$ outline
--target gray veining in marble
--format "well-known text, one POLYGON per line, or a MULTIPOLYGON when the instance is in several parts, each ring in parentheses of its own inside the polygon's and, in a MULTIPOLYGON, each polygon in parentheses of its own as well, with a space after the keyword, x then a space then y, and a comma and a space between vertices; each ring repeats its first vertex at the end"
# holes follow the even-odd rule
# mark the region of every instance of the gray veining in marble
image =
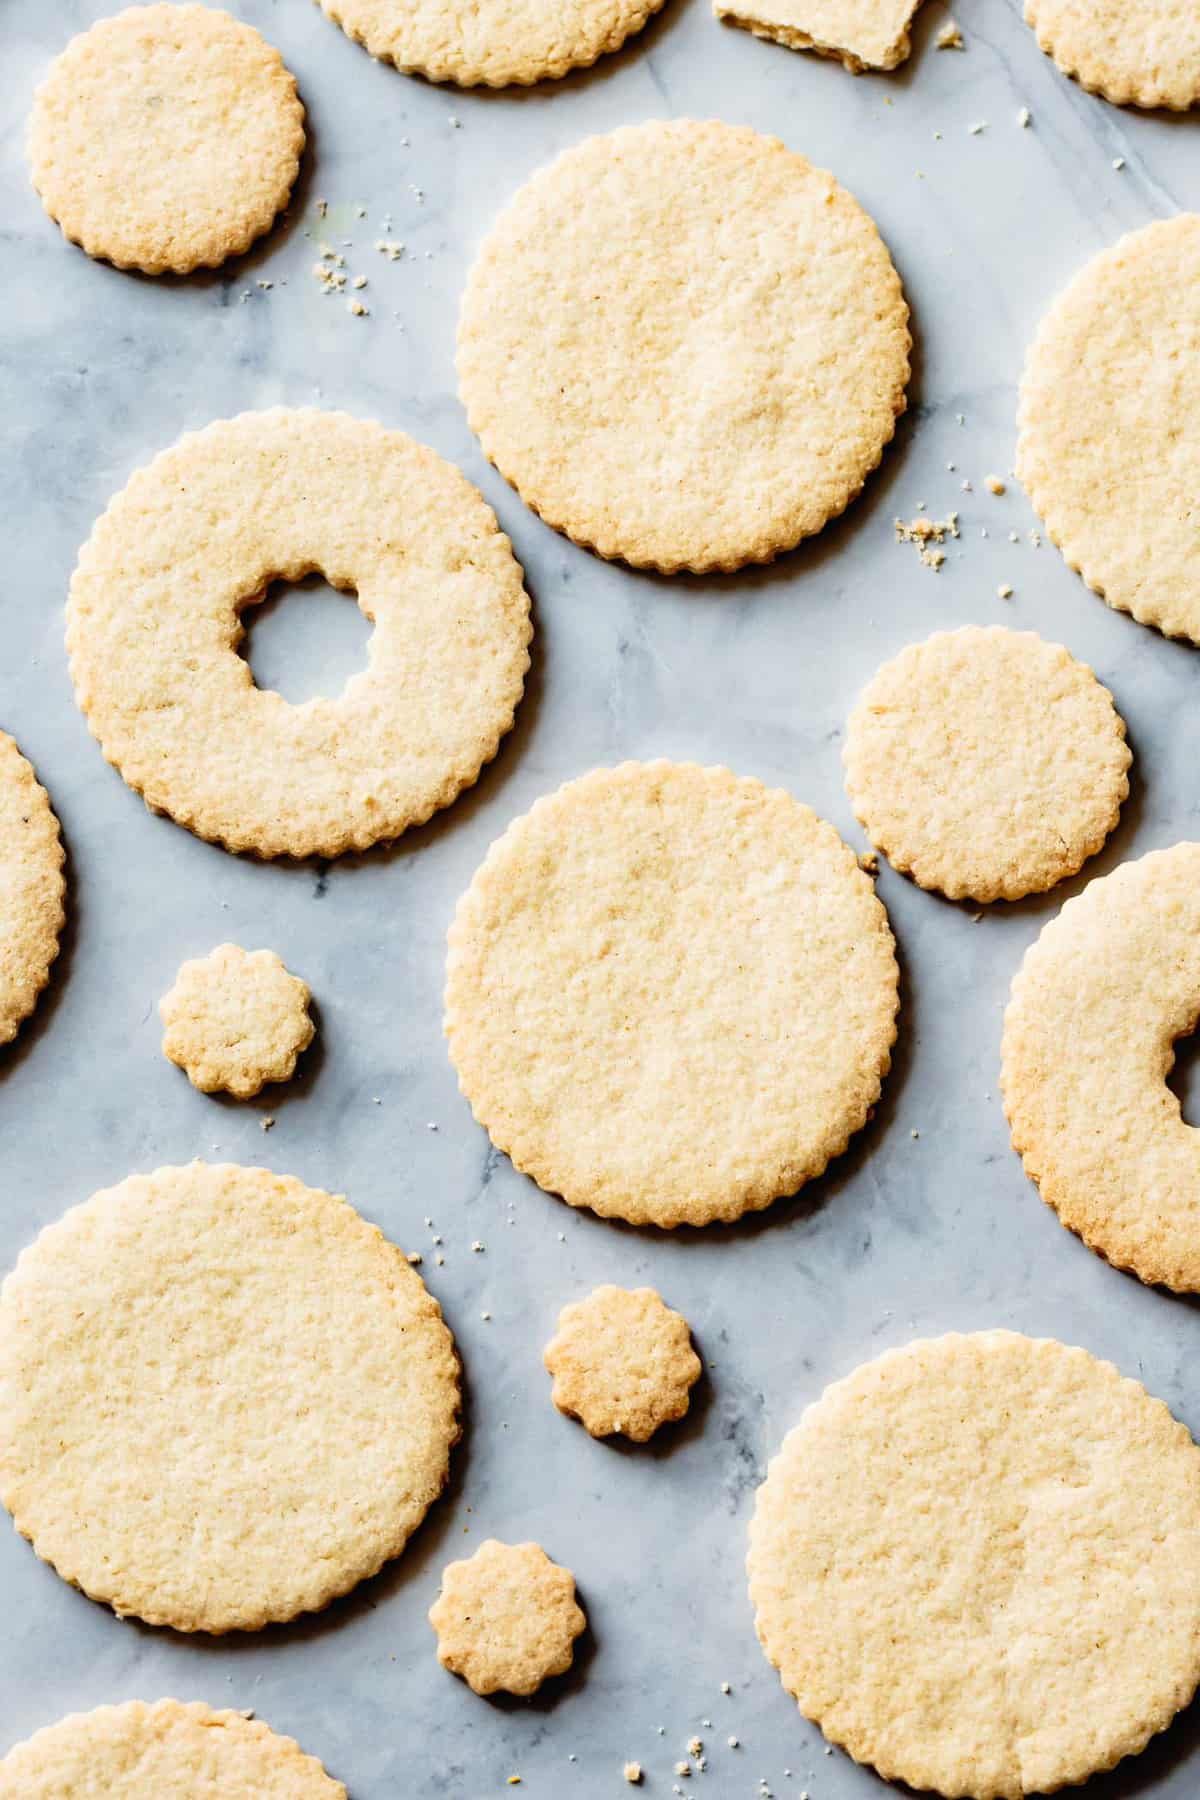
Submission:
MULTIPOLYGON (((50 993, 0 1067, 0 1263, 69 1204, 129 1171, 201 1155, 268 1164, 343 1192, 402 1245, 429 1251, 428 1214, 445 1240, 445 1267, 424 1266, 466 1357, 470 1411, 450 1490, 399 1564, 321 1617, 242 1640, 192 1641, 118 1620, 63 1585, 15 1535, 0 1529, 0 1745, 75 1708, 164 1692, 253 1708, 323 1758, 358 1800, 499 1794, 514 1772, 530 1796, 619 1795, 624 1758, 638 1757, 657 1796, 694 1731, 711 1746, 704 1792, 858 1800, 887 1791, 803 1723, 756 1646, 742 1572, 746 1524, 765 1461, 808 1399, 863 1358, 917 1334, 1000 1323, 1080 1342, 1139 1376, 1200 1431, 1200 1318, 1192 1306, 1114 1273, 1057 1225, 1011 1153, 996 1091, 1000 1014, 1014 966, 1062 894, 990 912, 981 922, 882 869, 879 886, 902 948, 904 1010, 896 1063, 874 1123, 821 1183, 738 1228, 661 1237, 574 1214, 494 1155, 457 1092, 439 1032, 442 943, 451 908, 492 838, 539 794, 594 763, 660 753, 723 762, 794 790, 861 846, 840 781, 841 724, 857 690, 882 657, 944 623, 1000 620, 1040 628, 1092 663, 1117 694, 1136 754, 1133 796, 1095 871, 1200 830, 1199 655, 1105 609, 1047 548, 1024 541, 1035 521, 1019 489, 992 499, 982 477, 1010 469, 1021 355, 1045 306, 1082 261, 1123 231, 1200 202, 1200 119, 1137 115, 1083 94, 1042 58, 1013 0, 962 0, 965 53, 935 52, 940 0, 919 18, 912 60, 896 76, 860 78, 715 24, 705 0, 671 0, 641 38, 591 72, 519 95, 441 91, 374 63, 305 0, 236 0, 297 72, 312 132, 291 218, 229 272, 158 282, 112 271, 64 244, 29 189, 21 148, 30 88, 67 36, 109 9, 104 0, 6 0, 0 20, 3 295, 0 383, 5 540, 0 715, 46 780, 70 845, 71 926, 50 993), (62 647, 63 601, 76 551, 108 497, 154 452, 210 418, 277 402, 337 405, 409 430, 464 467, 496 507, 528 572, 538 628, 533 675, 516 731, 473 793, 394 849, 320 868, 240 862, 148 812, 104 763, 73 703, 62 647), (472 250, 495 211, 533 168, 583 135, 647 117, 691 114, 753 123, 833 169, 875 215, 899 265, 916 318, 913 404, 881 471, 843 521, 770 570, 715 581, 665 580, 606 565, 548 531, 484 463, 457 402, 453 370, 455 306, 472 250), (553 1412, 539 1354, 561 1303, 601 1280, 655 1283, 691 1319, 710 1370, 690 1420, 645 1450, 598 1444, 553 1412), (574 1675, 529 1705, 482 1702, 438 1668, 426 1616, 442 1564, 487 1534, 536 1539, 576 1570, 593 1628, 574 1675), (160 1057, 156 1003, 180 961, 226 938, 274 947, 316 990, 321 1038, 296 1085, 249 1106, 202 1098, 160 1057), (892 516, 959 507, 964 533, 937 576, 892 539, 892 516), (309 270, 325 237, 369 278, 369 320, 320 294, 309 270), (388 213, 408 253, 392 264, 371 249, 388 213)), ((339 603, 281 604, 253 636, 259 674, 321 685, 321 623, 339 603)), ((1187 1796, 1200 1780, 1195 1715, 1088 1794, 1187 1796)), ((362 636, 340 628, 328 683, 353 668, 362 636)))

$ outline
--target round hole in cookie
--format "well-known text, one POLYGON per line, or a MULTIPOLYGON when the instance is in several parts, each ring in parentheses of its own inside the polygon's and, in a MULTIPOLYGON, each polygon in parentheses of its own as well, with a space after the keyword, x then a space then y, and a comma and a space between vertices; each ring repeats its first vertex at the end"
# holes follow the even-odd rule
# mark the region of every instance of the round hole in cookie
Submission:
POLYGON ((272 690, 294 705, 316 697, 337 698, 351 677, 365 668, 373 625, 361 609, 353 590, 339 590, 330 585, 319 570, 299 580, 274 580, 242 609, 244 635, 238 647, 258 688, 272 690))
POLYGON ((1179 1102, 1183 1119, 1186 1124, 1195 1128, 1200 1127, 1200 1028, 1193 1031, 1177 1040, 1174 1045, 1174 1063, 1166 1078, 1168 1086, 1179 1102))

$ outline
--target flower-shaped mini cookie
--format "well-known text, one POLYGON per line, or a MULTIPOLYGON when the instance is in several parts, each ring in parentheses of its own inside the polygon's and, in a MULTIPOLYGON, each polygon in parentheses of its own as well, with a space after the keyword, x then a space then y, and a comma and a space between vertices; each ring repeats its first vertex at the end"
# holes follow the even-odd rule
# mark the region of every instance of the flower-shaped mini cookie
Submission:
POLYGON ((598 1437, 619 1433, 637 1442, 645 1442, 661 1424, 681 1418, 688 1410, 690 1389, 699 1377, 702 1365, 692 1346, 687 1320, 667 1306, 654 1288, 626 1289, 603 1284, 584 1300, 562 1308, 557 1333, 544 1350, 544 1364, 554 1378, 552 1398, 559 1411, 579 1419, 591 1435, 598 1437))
POLYGON ((164 1023, 163 1054, 186 1072, 193 1085, 205 1093, 225 1090, 239 1098, 252 1097, 267 1083, 290 1079, 298 1056, 312 1041, 315 1027, 308 1011, 311 995, 307 984, 289 972, 279 957, 268 949, 251 952, 229 943, 218 946, 205 958, 184 962, 171 990, 161 1000, 159 1010, 164 1023))
POLYGON ((531 1542, 513 1546, 489 1538, 469 1559, 449 1563, 443 1573, 441 1593, 427 1615, 438 1637, 438 1658, 445 1668, 463 1677, 476 1693, 487 1696, 500 1689, 521 1697, 533 1694, 546 1678, 564 1673, 572 1665, 574 1641, 586 1626, 585 1614, 576 1602, 573 1573, 551 1561, 539 1545, 531 1542))

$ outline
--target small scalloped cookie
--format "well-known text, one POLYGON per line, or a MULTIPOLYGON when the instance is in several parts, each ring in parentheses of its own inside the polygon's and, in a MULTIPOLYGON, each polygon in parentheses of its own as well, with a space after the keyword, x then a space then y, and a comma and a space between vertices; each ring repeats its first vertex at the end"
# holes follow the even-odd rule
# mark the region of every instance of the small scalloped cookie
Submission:
POLYGON ((837 59, 853 74, 873 70, 891 71, 911 54, 909 28, 921 0, 712 0, 716 17, 744 27, 756 35, 795 50, 806 50, 837 59))
POLYGON ((457 361, 461 396, 485 454, 547 523, 602 555, 664 572, 730 570, 771 559, 821 528, 857 496, 893 437, 909 375, 908 311, 899 278, 874 223, 844 187, 773 138, 715 121, 651 121, 587 139, 532 176, 500 214, 469 273, 460 314, 457 361))
POLYGON ((1185 110, 1200 103, 1200 10, 1193 0, 1026 0, 1025 19, 1035 32, 1040 47, 1066 75, 1075 77, 1082 86, 1116 104, 1185 110))
POLYGON ((346 1800, 346 1789, 290 1738, 277 1734, 261 1721, 232 1710, 215 1710, 202 1703, 163 1699, 153 1703, 134 1701, 69 1715, 14 1747, 0 1762, 0 1793, 7 1800, 55 1800, 102 1793, 109 1800, 232 1800, 233 1796, 255 1796, 255 1800, 346 1800))
POLYGON ((1047 312, 1027 357, 1021 385, 1016 472, 1065 559, 1109 605, 1165 632, 1200 643, 1200 507, 1195 502, 1200 489, 1200 213, 1184 213, 1129 234, 1085 265, 1047 312))
POLYGON ((911 1788, 983 1800, 1016 1800, 1079 1783, 1143 1749, 1192 1699, 1200 1672, 1200 1451, 1163 1403, 1084 1350, 1001 1330, 912 1342, 857 1368, 808 1407, 770 1465, 751 1524, 748 1567, 759 1642, 804 1714, 856 1760, 911 1788))
POLYGON ((303 106, 279 53, 252 27, 215 8, 188 3, 131 7, 74 38, 53 64, 34 100, 28 147, 34 187, 64 235, 92 256, 151 275, 217 266, 265 233, 288 202, 305 140, 303 106))
POLYGON ((400 71, 463 87, 525 85, 560 77, 573 68, 589 66, 639 31, 665 0, 491 0, 482 8, 475 0, 320 0, 326 15, 375 57, 393 63, 400 71))
POLYGON ((0 731, 0 1045, 11 1042, 47 984, 65 921, 64 855, 59 826, 47 795, 13 739, 0 731))
POLYGON ((968 626, 908 647, 877 670, 849 718, 843 756, 850 802, 873 845, 922 887, 984 903, 1044 891, 1078 870, 1114 830, 1128 787, 1129 748, 1109 691, 1064 648, 1030 632, 968 626))
POLYGON ((470 1558, 450 1563, 443 1571, 441 1592, 427 1615, 438 1639, 438 1657, 443 1667, 462 1677, 477 1694, 486 1696, 500 1690, 522 1697, 530 1696, 549 1678, 566 1672, 573 1660, 575 1640, 586 1627, 586 1616, 577 1603, 573 1573, 551 1561, 537 1543, 510 1545, 491 1539, 484 1541, 470 1558))
POLYGON ((594 1438, 619 1434, 639 1443, 647 1441, 662 1424, 682 1418, 688 1411, 690 1392, 703 1367, 693 1348, 687 1320, 666 1305, 656 1290, 646 1287, 630 1290, 607 1284, 597 1287, 585 1300, 566 1305, 560 1313, 556 1334, 544 1349, 544 1366, 553 1377, 552 1400, 558 1411, 578 1419, 594 1438))
POLYGON ((165 1057, 185 1072, 193 1085, 205 1094, 224 1090, 243 1100, 257 1094, 266 1083, 287 1081, 293 1075, 299 1054, 312 1042, 315 1027, 309 1012, 311 993, 306 983, 289 972, 278 955, 266 949, 250 952, 226 942, 202 958, 183 962, 173 986, 159 1003, 165 1029, 162 1046, 165 1057))

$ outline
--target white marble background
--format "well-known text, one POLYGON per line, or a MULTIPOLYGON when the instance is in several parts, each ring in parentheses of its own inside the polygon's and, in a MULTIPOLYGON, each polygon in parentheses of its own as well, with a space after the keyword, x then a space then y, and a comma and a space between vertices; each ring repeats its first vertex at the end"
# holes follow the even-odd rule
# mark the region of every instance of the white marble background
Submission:
MULTIPOLYGON (((643 36, 592 72, 515 96, 439 90, 375 64, 305 0, 234 0, 286 55, 309 111, 311 142, 290 218, 231 271, 179 281, 119 274, 64 244, 29 188, 21 147, 31 87, 68 36, 110 9, 105 0, 6 0, 0 20, 0 231, 4 250, 0 396, 4 507, 0 714, 48 785, 70 848, 71 926, 50 993, 0 1068, 0 1264, 68 1205, 129 1171, 202 1155, 265 1163, 342 1192, 405 1247, 430 1251, 429 1214, 445 1240, 445 1268, 424 1265, 466 1357, 470 1412, 450 1491, 398 1564, 317 1619, 240 1640, 191 1640, 117 1620, 61 1583, 14 1534, 0 1531, 0 1744, 100 1701, 167 1693, 253 1708, 325 1760, 357 1800, 498 1794, 514 1772, 530 1796, 616 1796, 627 1756, 644 1762, 649 1795, 671 1793, 673 1764, 697 1730, 711 1752, 697 1791, 853 1800, 886 1791, 803 1722, 756 1647, 742 1569, 747 1518, 766 1459, 809 1399, 863 1358, 917 1334, 998 1324, 1061 1336, 1117 1360, 1200 1431, 1200 1321, 1193 1306, 1114 1273, 1060 1227, 1021 1175, 996 1097, 1000 1011, 1019 956, 1064 895, 995 910, 980 922, 883 869, 879 885, 900 942, 905 987, 897 1060, 875 1122, 822 1182, 738 1228, 659 1236, 576 1215, 495 1157, 458 1094, 439 1031, 443 934, 454 903, 493 836, 539 794, 596 762, 663 754, 718 761, 791 788, 861 845, 840 781, 842 720, 878 661, 939 625, 1000 619, 1060 637, 1113 687, 1135 746, 1134 788, 1118 833, 1092 869, 1198 834, 1197 653, 1109 612, 1045 549, 1023 541, 1035 520, 1019 490, 991 499, 981 479, 1010 468, 1021 355, 1046 305, 1083 260, 1126 230, 1200 202, 1200 121, 1121 112, 1073 87, 1042 57, 1013 0, 961 0, 964 54, 934 52, 943 4, 929 0, 904 70, 864 79, 716 25, 704 0, 672 0, 643 36), (62 647, 63 599, 79 543, 129 472, 187 429, 248 407, 318 401, 404 427, 462 465, 495 505, 527 570, 538 626, 533 677, 515 732, 473 793, 394 849, 324 867, 241 862, 149 813, 104 763, 73 703, 62 647), (627 121, 692 113, 754 124, 832 168, 877 218, 906 283, 918 341, 910 410, 882 470, 844 520, 770 570, 716 581, 658 579, 604 564, 548 531, 485 465, 456 400, 452 357, 457 299, 473 249, 494 213, 530 171, 577 138, 627 121), (561 1304, 603 1279, 655 1283, 691 1320, 710 1371, 690 1420, 646 1450, 598 1444, 553 1412, 539 1354, 561 1304), (592 1628, 575 1673, 530 1704, 485 1703, 439 1669, 426 1616, 443 1563, 487 1535, 537 1539, 576 1571, 592 1628), (226 938, 276 948, 315 988, 321 1039, 297 1085, 241 1107, 201 1097, 160 1057, 156 1004, 180 961, 226 938), (961 510, 964 535, 936 576, 891 534, 919 503, 961 510), (370 277, 368 320, 321 295, 310 271, 317 238, 350 239, 349 267, 370 277), (409 252, 393 265, 370 249, 388 213, 409 252)), ((347 601, 315 596, 281 605, 255 635, 256 672, 290 692, 337 691, 366 635, 347 601)), ((1200 1779, 1195 1716, 1088 1794, 1187 1796, 1200 1779)))

